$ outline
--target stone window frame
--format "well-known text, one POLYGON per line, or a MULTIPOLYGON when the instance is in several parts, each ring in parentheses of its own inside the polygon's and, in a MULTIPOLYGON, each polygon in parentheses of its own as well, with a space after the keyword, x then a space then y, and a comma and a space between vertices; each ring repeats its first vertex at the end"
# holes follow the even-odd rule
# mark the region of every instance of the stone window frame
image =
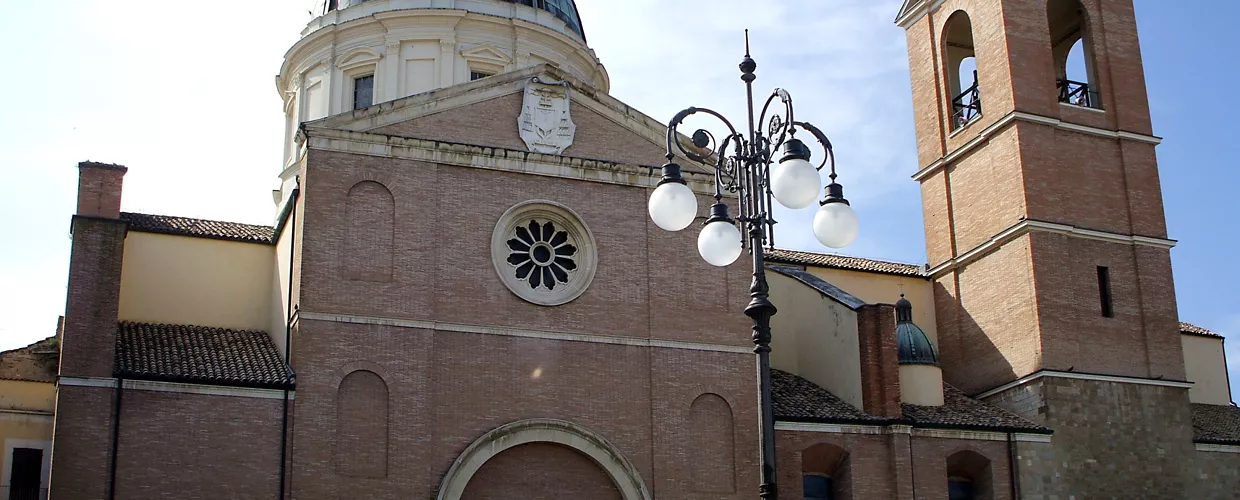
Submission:
POLYGON ((598 259, 597 244, 593 234, 578 214, 562 204, 548 200, 528 200, 509 208, 498 220, 492 235, 491 246, 492 260, 497 274, 501 281, 513 294, 526 301, 537 305, 550 307, 566 304, 580 297, 590 286, 597 270, 598 259), (515 236, 517 226, 527 225, 532 220, 553 223, 555 227, 567 232, 571 243, 577 247, 573 256, 576 267, 572 272, 567 283, 559 283, 552 289, 540 286, 532 289, 529 282, 516 276, 516 266, 508 261, 513 252, 507 242, 515 236))
POLYGON ((337 97, 339 110, 346 112, 354 111, 354 86, 356 79, 368 76, 373 76, 372 97, 372 106, 379 103, 379 97, 381 93, 381 74, 379 62, 383 59, 377 48, 365 46, 352 48, 337 57, 335 68, 338 73, 341 84, 341 91, 337 97))
POLYGON ((570 421, 546 418, 536 418, 512 422, 489 431, 470 444, 453 463, 441 482, 436 500, 460 500, 470 480, 488 460, 511 448, 530 443, 553 443, 571 448, 585 455, 602 468, 619 491, 623 500, 651 500, 652 496, 635 466, 620 452, 619 448, 595 431, 570 421))

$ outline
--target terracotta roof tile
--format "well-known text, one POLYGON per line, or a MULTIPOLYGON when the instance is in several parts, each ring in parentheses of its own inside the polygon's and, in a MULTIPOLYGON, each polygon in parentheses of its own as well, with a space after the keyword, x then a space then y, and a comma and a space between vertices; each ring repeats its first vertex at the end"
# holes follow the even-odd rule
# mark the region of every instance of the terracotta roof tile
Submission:
POLYGON ((778 249, 773 249, 766 252, 766 258, 768 262, 807 266, 812 266, 915 277, 926 277, 924 266, 833 254, 826 254, 778 249))
POLYGON ((118 329, 116 360, 116 375, 124 378, 219 385, 283 389, 294 387, 293 374, 284 363, 274 344, 266 333, 197 326, 120 322, 118 329))
POLYGON ((1194 441, 1203 443, 1224 444, 1240 444, 1240 409, 1235 406, 1214 405, 1196 403, 1192 405, 1192 419, 1194 434, 1194 441))
POLYGON ((268 244, 272 243, 273 227, 267 226, 181 217, 122 212, 120 218, 128 222, 130 230, 141 232, 197 237, 255 243, 264 243, 268 244))
POLYGON ((817 385, 799 376, 779 370, 772 369, 772 380, 773 408, 777 420, 794 421, 857 422, 883 421, 883 419, 866 414, 817 385))
POLYGON ((1184 322, 1180 322, 1180 330, 1182 334, 1216 338, 1223 339, 1223 335, 1214 332, 1205 328, 1184 322))
POLYGON ((967 396, 963 392, 948 384, 944 384, 944 406, 923 406, 908 404, 901 405, 905 418, 913 421, 915 426, 1002 430, 1019 430, 1027 432, 1050 432, 1046 427, 1040 426, 999 407, 967 396))
POLYGON ((922 428, 950 428, 997 431, 1016 431, 1032 433, 1050 433, 1051 431, 996 406, 971 398, 952 386, 945 384, 944 405, 936 407, 902 404, 903 418, 896 419, 871 416, 845 402, 821 387, 799 376, 778 370, 772 370, 772 387, 774 411, 777 420, 811 422, 872 424, 877 425, 900 423, 922 428))

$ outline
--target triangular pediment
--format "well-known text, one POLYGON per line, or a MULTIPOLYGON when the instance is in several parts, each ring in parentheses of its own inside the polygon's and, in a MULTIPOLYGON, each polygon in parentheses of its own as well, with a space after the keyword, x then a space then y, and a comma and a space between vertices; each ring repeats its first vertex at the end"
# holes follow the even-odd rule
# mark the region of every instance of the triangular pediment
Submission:
POLYGON ((943 0, 904 0, 904 1, 895 19, 895 23, 907 29, 912 23, 919 19, 927 13, 936 9, 945 1, 943 0))
POLYGON ((665 162, 665 125, 625 104, 562 73, 552 66, 539 65, 528 68, 405 98, 311 122, 308 126, 498 148, 527 152, 529 148, 520 135, 519 118, 522 112, 526 86, 535 80, 565 83, 568 87, 570 116, 576 126, 572 145, 562 152, 563 156, 599 160, 631 165, 658 166, 665 162))
POLYGON ((503 51, 491 45, 480 45, 462 50, 460 53, 462 57, 468 60, 473 60, 495 64, 503 66, 512 62, 512 57, 507 54, 503 51))

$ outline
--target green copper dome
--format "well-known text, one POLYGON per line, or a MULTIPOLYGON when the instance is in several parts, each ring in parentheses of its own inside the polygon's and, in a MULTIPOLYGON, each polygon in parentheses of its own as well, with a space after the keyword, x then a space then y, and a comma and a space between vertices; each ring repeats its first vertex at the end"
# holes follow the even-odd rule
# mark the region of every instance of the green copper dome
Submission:
POLYGON ((937 354, 927 335, 912 321, 912 304, 901 294, 901 299, 897 302, 896 307, 897 320, 896 331, 898 342, 898 359, 900 364, 921 364, 938 366, 937 354))

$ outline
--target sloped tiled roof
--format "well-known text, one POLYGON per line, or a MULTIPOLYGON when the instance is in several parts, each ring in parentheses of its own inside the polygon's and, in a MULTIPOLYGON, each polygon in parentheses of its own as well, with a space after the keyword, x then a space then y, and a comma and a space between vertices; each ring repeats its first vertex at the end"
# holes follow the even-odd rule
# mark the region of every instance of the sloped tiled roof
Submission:
POLYGON ((246 387, 286 389, 294 385, 293 374, 284 363, 274 344, 265 332, 243 331, 211 327, 120 322, 118 330, 116 360, 116 375, 125 378, 246 387))
POLYGON ((1240 408, 1233 406, 1215 405, 1195 403, 1192 406, 1192 419, 1194 434, 1194 441, 1204 443, 1240 445, 1240 408))
POLYGON ((268 226, 171 216, 122 212, 120 218, 128 222, 130 230, 141 232, 208 238, 233 241, 271 244, 274 227, 268 226))
POLYGON ((1221 335, 1205 328, 1185 322, 1180 322, 1180 330, 1182 334, 1184 334, 1222 339, 1225 338, 1221 335))
POLYGON ((58 374, 59 352, 56 336, 52 336, 21 348, 0 352, 0 380, 13 380, 35 382, 55 382, 58 374))
POLYGON ((1003 430, 1016 429, 1028 432, 1050 432, 1047 428, 1040 426, 997 406, 969 397, 951 385, 944 384, 944 404, 940 406, 923 406, 908 404, 901 405, 904 416, 916 425, 928 427, 936 427, 1003 430))
POLYGON ((1042 427, 998 407, 969 397, 954 387, 945 384, 944 405, 936 407, 902 404, 903 418, 883 418, 869 415, 845 402, 821 387, 799 376, 778 370, 772 370, 772 387, 774 411, 777 420, 800 422, 846 423, 879 425, 892 424, 904 424, 925 428, 946 428, 1037 433, 1050 433, 1049 429, 1042 427))
POLYGON ((799 376, 779 370, 772 369, 772 378, 773 410, 777 420, 794 421, 845 423, 852 422, 867 423, 883 420, 866 414, 817 385, 799 376))
POLYGON ((823 267, 847 270, 915 277, 926 277, 923 266, 832 254, 826 254, 778 249, 772 249, 765 254, 767 262, 798 265, 823 267))
POLYGON ((771 393, 774 397, 775 420, 792 422, 877 423, 884 420, 878 417, 872 417, 842 400, 815 383, 782 370, 771 370, 771 393))
POLYGON ((865 302, 811 273, 796 267, 772 265, 767 268, 774 272, 794 279, 816 290, 821 294, 834 300, 854 310, 864 307, 865 302))

